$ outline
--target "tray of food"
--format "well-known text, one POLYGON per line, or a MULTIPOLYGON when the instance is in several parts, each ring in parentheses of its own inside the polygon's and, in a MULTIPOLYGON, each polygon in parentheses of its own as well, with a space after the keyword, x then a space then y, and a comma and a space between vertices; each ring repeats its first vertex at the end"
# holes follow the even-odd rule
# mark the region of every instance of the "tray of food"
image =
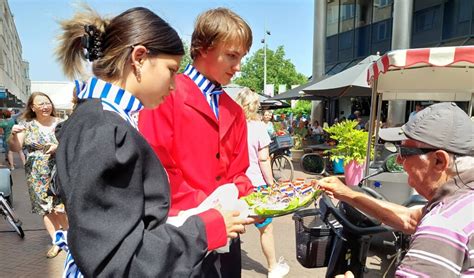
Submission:
POLYGON ((250 216, 267 217, 277 217, 293 213, 310 205, 314 200, 318 198, 322 191, 315 189, 316 180, 312 180, 308 182, 302 180, 298 180, 294 182, 287 182, 271 186, 242 198, 249 205, 250 216))

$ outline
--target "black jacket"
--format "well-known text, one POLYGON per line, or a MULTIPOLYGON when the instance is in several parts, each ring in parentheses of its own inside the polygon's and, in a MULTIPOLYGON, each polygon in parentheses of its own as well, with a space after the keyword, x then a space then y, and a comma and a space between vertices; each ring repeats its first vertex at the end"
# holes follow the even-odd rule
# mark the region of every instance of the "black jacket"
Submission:
POLYGON ((204 224, 199 217, 192 217, 182 226, 178 228, 165 223, 170 205, 170 195, 167 174, 152 149, 138 131, 117 114, 103 109, 99 99, 80 101, 75 111, 57 132, 58 139, 60 143, 56 153, 57 161, 58 181, 61 185, 61 193, 64 199, 69 220, 68 242, 72 255, 82 273, 87 277, 95 276, 112 277, 189 277, 199 275, 202 260, 206 253, 207 244, 204 224))

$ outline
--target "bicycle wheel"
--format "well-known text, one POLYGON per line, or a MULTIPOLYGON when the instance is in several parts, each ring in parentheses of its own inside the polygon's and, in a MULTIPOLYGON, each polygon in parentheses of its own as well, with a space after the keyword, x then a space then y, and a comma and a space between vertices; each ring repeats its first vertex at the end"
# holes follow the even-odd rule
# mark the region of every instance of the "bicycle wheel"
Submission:
POLYGON ((24 238, 24 232, 21 226, 22 224, 18 217, 16 215, 11 208, 8 203, 3 197, 4 196, 0 196, 0 205, 5 217, 9 223, 14 229, 17 234, 22 238, 24 238))
POLYGON ((324 174, 326 169, 326 164, 324 160, 319 154, 314 153, 304 154, 301 160, 301 165, 304 171, 311 174, 324 174))
POLYGON ((290 158, 284 155, 278 155, 273 158, 271 164, 273 176, 275 181, 292 181, 293 179, 294 173, 294 169, 293 164, 290 158))

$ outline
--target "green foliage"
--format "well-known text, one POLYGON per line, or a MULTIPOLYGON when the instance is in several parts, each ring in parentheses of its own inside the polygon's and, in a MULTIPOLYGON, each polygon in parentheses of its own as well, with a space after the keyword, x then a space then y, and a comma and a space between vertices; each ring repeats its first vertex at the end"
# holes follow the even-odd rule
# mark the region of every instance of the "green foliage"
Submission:
POLYGON ((389 172, 404 172, 404 169, 402 165, 398 164, 396 160, 397 158, 397 154, 392 154, 386 158, 386 166, 389 172))
POLYGON ((186 41, 182 41, 185 52, 181 60, 180 67, 178 71, 180 73, 182 73, 187 65, 192 63, 192 60, 190 54, 190 47, 186 41))
POLYGON ((285 108, 279 109, 275 111, 275 114, 279 115, 280 114, 288 114, 293 113, 293 115, 297 117, 301 117, 303 115, 310 115, 312 106, 311 101, 307 100, 298 100, 294 108, 285 108))
MULTIPOLYGON (((291 60, 285 58, 284 46, 280 46, 274 51, 267 48, 266 54, 267 58, 267 84, 275 84, 275 89, 278 89, 278 85, 286 85, 288 89, 292 85, 299 84, 303 84, 307 82, 307 77, 297 72, 291 60)), ((246 58, 242 66, 241 72, 241 76, 235 79, 233 83, 249 88, 254 91, 259 92, 263 91, 264 75, 264 48, 260 48, 253 55, 246 58)))
POLYGON ((348 164, 352 160, 356 160, 360 164, 364 164, 366 157, 366 150, 368 142, 368 132, 363 130, 359 130, 355 129, 358 123, 358 122, 354 120, 352 121, 343 121, 332 126, 323 129, 330 134, 330 138, 335 140, 339 143, 335 147, 327 151, 331 154, 331 160, 344 159, 344 165, 348 164))

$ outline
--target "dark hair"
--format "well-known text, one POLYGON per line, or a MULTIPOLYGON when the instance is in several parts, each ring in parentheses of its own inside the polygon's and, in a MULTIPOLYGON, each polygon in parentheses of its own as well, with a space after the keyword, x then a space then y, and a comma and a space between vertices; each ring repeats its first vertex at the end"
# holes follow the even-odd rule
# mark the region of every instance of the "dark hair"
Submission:
POLYGON ((36 118, 36 116, 35 112, 33 112, 32 108, 34 99, 38 96, 43 96, 47 98, 51 104, 52 105, 52 109, 51 116, 55 117, 56 115, 54 104, 48 95, 42 92, 33 92, 30 96, 27 101, 27 104, 25 110, 21 116, 21 118, 27 120, 25 121, 30 121, 36 118))
POLYGON ((160 17, 148 9, 140 7, 130 9, 111 19, 104 19, 96 12, 89 7, 83 5, 84 11, 76 13, 72 19, 66 20, 60 22, 63 32, 59 38, 59 45, 56 51, 58 61, 62 64, 64 73, 70 78, 75 78, 81 75, 84 76, 85 69, 82 61, 88 57, 93 61, 92 69, 95 76, 108 80, 116 80, 122 76, 130 58, 134 46, 143 45, 149 50, 149 55, 154 56, 161 54, 184 55, 184 50, 182 42, 175 30, 160 17), (93 50, 85 45, 83 41, 90 42, 91 39, 94 46, 93 50), (84 54, 84 48, 88 49, 88 55, 84 54), (94 30, 93 35, 85 30, 94 30))

